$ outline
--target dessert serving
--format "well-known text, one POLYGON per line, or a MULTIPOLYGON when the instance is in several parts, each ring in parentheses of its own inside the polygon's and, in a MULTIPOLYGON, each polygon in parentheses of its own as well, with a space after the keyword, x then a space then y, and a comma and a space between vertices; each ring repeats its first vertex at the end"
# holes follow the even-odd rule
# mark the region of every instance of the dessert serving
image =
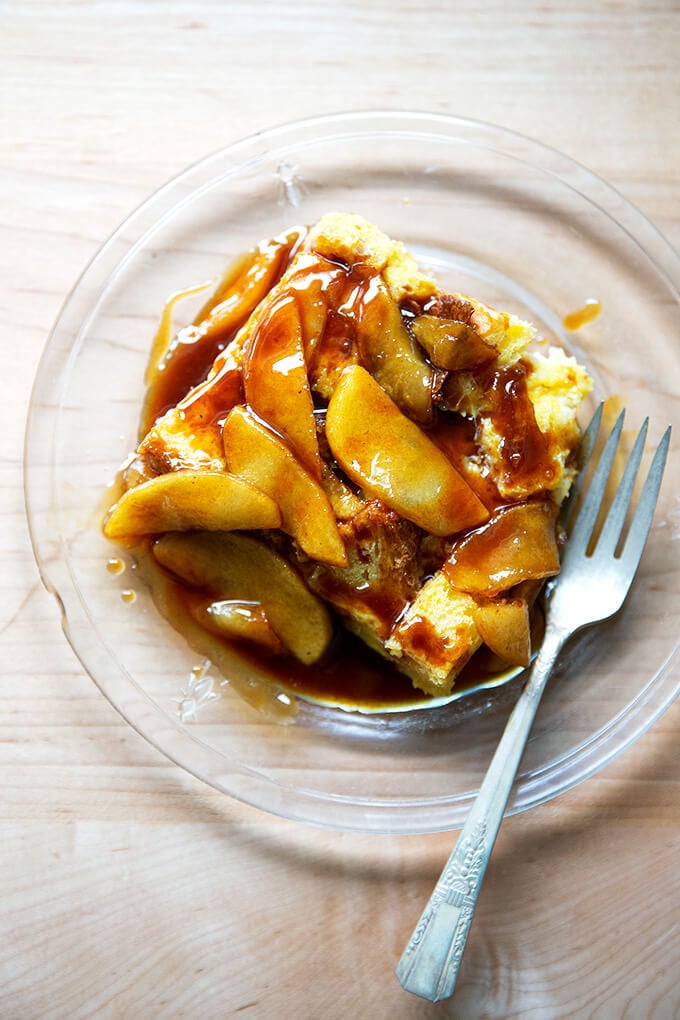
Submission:
POLYGON ((261 685, 326 698, 345 707, 405 703, 414 698, 446 696, 476 670, 499 671, 530 662, 535 600, 544 581, 559 572, 558 510, 576 475, 580 435, 577 412, 591 385, 585 369, 558 347, 547 347, 530 324, 463 294, 443 292, 403 246, 357 215, 330 213, 310 228, 297 228, 253 248, 230 267, 192 323, 172 336, 170 302, 150 354, 138 447, 119 473, 120 492, 104 518, 104 535, 132 550, 161 610, 194 647, 219 665, 225 648, 251 666, 258 683, 242 685, 244 695, 257 703, 261 685))

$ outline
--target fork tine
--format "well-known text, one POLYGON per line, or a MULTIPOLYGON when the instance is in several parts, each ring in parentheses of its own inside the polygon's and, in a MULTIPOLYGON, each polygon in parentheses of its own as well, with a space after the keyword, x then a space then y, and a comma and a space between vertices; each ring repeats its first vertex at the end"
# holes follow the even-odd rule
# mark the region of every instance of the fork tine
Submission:
POLYGON ((651 525, 668 453, 672 428, 668 426, 656 450, 645 481, 637 508, 621 556, 621 562, 630 572, 632 578, 643 551, 651 525))
POLYGON ((592 455, 595 443, 600 427, 605 403, 601 402, 598 406, 590 422, 584 432, 582 437, 580 446, 581 466, 581 473, 576 488, 578 489, 582 475, 583 469, 586 468, 592 455))
POLYGON ((582 555, 587 547, 596 522, 616 452, 623 424, 625 411, 622 410, 608 438, 584 499, 565 549, 565 563, 568 557, 576 555, 582 555))
POLYGON ((649 419, 646 418, 638 433, 603 527, 597 545, 598 552, 604 552, 613 553, 617 545, 625 520, 643 453, 648 427, 649 419))
POLYGON ((595 443, 600 427, 604 405, 602 401, 598 406, 590 422, 582 435, 580 446, 580 465, 579 470, 570 492, 560 511, 561 523, 566 527, 575 506, 584 481, 584 477, 594 449, 595 443))

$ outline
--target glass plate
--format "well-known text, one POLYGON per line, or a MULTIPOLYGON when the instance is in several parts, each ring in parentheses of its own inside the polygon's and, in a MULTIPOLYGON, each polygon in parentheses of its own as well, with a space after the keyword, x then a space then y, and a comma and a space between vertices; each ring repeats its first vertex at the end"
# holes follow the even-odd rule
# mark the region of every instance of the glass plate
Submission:
MULTIPOLYGON (((128 558, 125 572, 115 577, 106 568, 115 551, 101 536, 99 526, 106 488, 135 442, 147 354, 165 299, 174 291, 218 276, 232 256, 296 223, 310 223, 327 210, 357 211, 409 246, 443 285, 530 318, 544 335, 586 362, 597 387, 586 413, 604 396, 626 404, 631 430, 650 413, 652 441, 679 416, 669 379, 677 378, 680 267, 676 254, 646 219, 608 185, 563 155, 509 131, 461 119, 418 113, 385 112, 329 116, 280 127, 227 147, 187 170, 144 203, 103 246, 70 295, 45 348, 32 395, 26 440, 25 483, 31 534, 43 581, 59 602, 65 634, 90 675, 127 721, 173 761, 233 797, 274 813, 324 826, 376 832, 415 833, 459 827, 479 786, 521 681, 422 712, 363 715, 303 702, 293 724, 272 723, 249 707, 210 668, 204 676, 196 656, 159 616, 128 558), (601 301, 602 314, 576 332, 566 331, 562 319, 590 299, 601 301), (127 589, 137 592, 133 603, 120 596, 127 589)), ((650 540, 631 596, 616 621, 587 632, 566 651, 545 695, 509 806, 510 813, 536 806, 586 779, 627 747, 657 719, 678 693, 680 511, 677 454, 673 447, 650 540)))

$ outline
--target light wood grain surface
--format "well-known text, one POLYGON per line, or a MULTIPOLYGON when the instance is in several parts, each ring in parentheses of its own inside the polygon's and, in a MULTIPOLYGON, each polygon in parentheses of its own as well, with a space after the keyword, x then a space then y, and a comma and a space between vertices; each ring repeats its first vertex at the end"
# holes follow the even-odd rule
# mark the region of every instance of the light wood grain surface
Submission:
POLYGON ((400 990, 393 969, 452 843, 451 834, 393 838, 330 833, 272 818, 217 794, 169 763, 120 719, 85 674, 63 636, 56 606, 40 585, 24 518, 21 465, 24 422, 32 380, 48 330, 79 273, 108 234, 147 194, 180 169, 221 145, 284 120, 341 109, 410 108, 460 114, 505 125, 554 145, 614 183, 680 248, 680 16, 676 0, 575 3, 426 2, 264 3, 115 2, 40 3, 0 0, 0 250, 2 569, 0 584, 0 808, 0 1017, 4 1020, 63 1017, 456 1018, 672 1018, 680 1016, 680 762, 677 705, 623 757, 568 795, 505 823, 490 867, 455 999, 434 1007, 400 990))

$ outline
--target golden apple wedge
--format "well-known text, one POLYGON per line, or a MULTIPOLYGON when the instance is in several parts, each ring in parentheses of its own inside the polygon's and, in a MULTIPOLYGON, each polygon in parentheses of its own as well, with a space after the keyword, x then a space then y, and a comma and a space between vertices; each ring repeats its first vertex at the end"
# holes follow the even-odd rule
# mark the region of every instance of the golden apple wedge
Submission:
POLYGON ((434 365, 447 371, 468 370, 476 368, 491 361, 498 355, 494 347, 484 342, 473 327, 465 323, 429 315, 422 315, 414 319, 410 327, 417 341, 427 352, 434 365))
POLYGON ((499 600, 481 601, 473 612, 474 623, 483 641, 492 652, 504 661, 514 665, 529 666, 531 652, 530 619, 528 605, 524 599, 499 600))
POLYGON ((282 652, 282 643, 272 626, 261 604, 256 602, 233 599, 228 599, 212 602, 202 603, 192 608, 192 614, 197 621, 209 630, 220 636, 257 645, 261 649, 275 655, 282 652))
POLYGON ((150 534, 198 529, 213 531, 227 531, 237 529, 279 528, 281 521, 280 509, 272 498, 243 479, 225 472, 181 470, 157 476, 126 491, 110 510, 103 527, 106 538, 121 539, 150 534))
POLYGON ((249 482, 272 498, 280 508, 282 520, 281 527, 294 538, 302 550, 313 559, 340 566, 347 566, 347 555, 338 530, 336 518, 328 498, 322 487, 300 463, 285 443, 261 422, 245 407, 239 406, 230 411, 223 428, 223 440, 226 463, 230 471, 249 482))
POLYGON ((317 478, 321 478, 321 464, 312 396, 308 379, 300 317, 294 294, 284 292, 257 322, 246 349, 243 370, 244 389, 247 403, 259 417, 281 436, 306 468, 317 478))
POLYGON ((326 606, 309 590, 296 570, 276 552, 253 537, 239 533, 222 533, 195 532, 163 535, 153 546, 153 553, 157 561, 187 583, 204 590, 216 600, 231 600, 252 601, 261 605, 273 629, 287 649, 303 663, 314 663, 324 654, 332 639, 332 621, 326 606))
POLYGON ((465 536, 455 544, 443 566, 443 570, 451 583, 460 590, 492 596, 524 581, 544 578, 557 574, 559 570, 559 555, 555 531, 555 525, 558 508, 551 500, 519 503, 500 508, 485 525, 465 536))
POLYGON ((357 333, 361 358, 368 367, 371 374, 394 401, 411 419, 426 424, 432 420, 432 393, 433 371, 403 323, 399 307, 380 278, 374 278, 366 294, 361 298, 357 312, 357 333))
POLYGON ((282 274, 294 250, 302 239, 303 231, 296 229, 278 236, 269 241, 263 241, 255 248, 237 257, 226 270, 213 294, 200 310, 193 323, 204 336, 233 333, 247 318, 266 296, 282 274))
POLYGON ((281 689, 276 681, 278 671, 269 675, 266 669, 254 669, 251 663, 232 642, 225 640, 198 622, 192 611, 195 605, 206 600, 198 591, 189 593, 186 585, 157 561, 151 550, 151 545, 144 545, 138 550, 136 557, 139 578, 147 587, 159 612, 184 639, 199 659, 207 659, 221 676, 228 679, 229 687, 255 709, 270 719, 288 720, 295 716, 298 707, 294 698, 280 697, 281 689))
POLYGON ((370 496, 380 498, 393 510, 433 535, 444 536, 478 525, 489 517, 487 509, 440 449, 429 439, 419 426, 404 415, 394 402, 363 367, 353 366, 344 371, 329 403, 326 422, 326 434, 332 453, 346 474, 370 496))

